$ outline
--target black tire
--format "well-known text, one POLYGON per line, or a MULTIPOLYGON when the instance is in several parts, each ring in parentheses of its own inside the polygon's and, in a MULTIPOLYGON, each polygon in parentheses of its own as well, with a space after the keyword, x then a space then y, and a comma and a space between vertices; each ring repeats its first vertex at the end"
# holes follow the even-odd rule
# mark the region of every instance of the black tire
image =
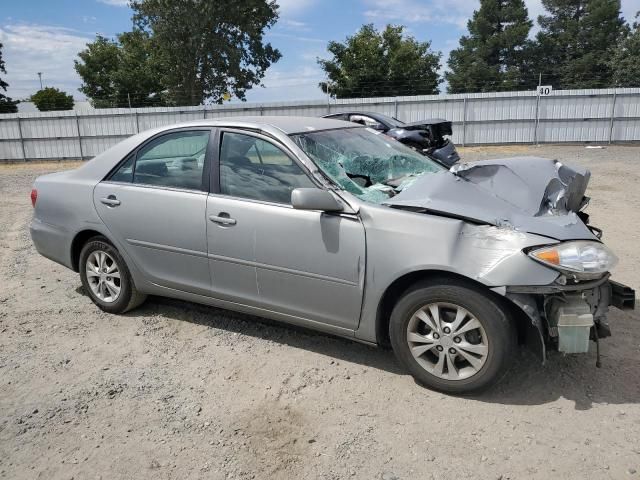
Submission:
MULTIPOLYGON (((506 374, 511 362, 517 342, 516 330, 506 310, 493 298, 491 293, 469 283, 448 279, 440 279, 432 282, 418 284, 406 291, 396 304, 391 315, 389 327, 390 340, 396 357, 418 383, 434 390, 455 394, 464 394, 480 391, 499 382, 506 374), (476 318, 483 328, 486 338, 488 352, 483 364, 474 375, 462 379, 445 379, 430 372, 417 361, 412 354, 408 338, 408 328, 414 314, 427 305, 435 303, 452 304, 463 308, 476 318)), ((440 352, 431 349, 424 354, 430 357, 426 360, 439 359, 440 352)), ((466 360, 459 355, 453 365, 460 361, 464 365, 466 360)), ((414 318, 412 326, 417 324, 414 318)), ((422 359, 422 364, 428 364, 422 359)), ((430 335, 434 333, 428 329, 430 335)))
POLYGON ((126 312, 142 304, 146 300, 146 295, 137 291, 125 261, 114 246, 104 237, 98 236, 90 239, 83 247, 80 254, 79 265, 79 271, 83 287, 93 302, 102 310, 109 313, 118 314, 126 312), (98 297, 90 285, 87 273, 87 260, 91 254, 99 251, 107 253, 116 264, 120 274, 119 285, 120 291, 115 301, 108 302, 98 297))

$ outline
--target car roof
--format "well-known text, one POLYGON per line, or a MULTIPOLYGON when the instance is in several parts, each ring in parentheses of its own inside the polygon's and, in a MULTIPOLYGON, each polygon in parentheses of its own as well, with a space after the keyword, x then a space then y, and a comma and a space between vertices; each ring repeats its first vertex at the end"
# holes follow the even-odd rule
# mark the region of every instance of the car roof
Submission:
POLYGON ((292 134, 316 131, 351 128, 365 128, 353 123, 339 120, 313 117, 293 116, 245 116, 211 119, 203 119, 157 127, 132 136, 118 143, 95 157, 74 172, 75 178, 101 179, 122 159, 145 141, 156 135, 182 128, 199 127, 224 127, 251 130, 264 132, 274 136, 286 137, 292 134))
POLYGON ((294 116, 242 116, 238 117, 232 117, 212 119, 207 119, 192 121, 175 125, 167 126, 167 129, 188 126, 200 126, 229 127, 264 130, 267 127, 275 128, 288 135, 305 132, 343 128, 353 128, 354 123, 334 119, 318 117, 294 116))

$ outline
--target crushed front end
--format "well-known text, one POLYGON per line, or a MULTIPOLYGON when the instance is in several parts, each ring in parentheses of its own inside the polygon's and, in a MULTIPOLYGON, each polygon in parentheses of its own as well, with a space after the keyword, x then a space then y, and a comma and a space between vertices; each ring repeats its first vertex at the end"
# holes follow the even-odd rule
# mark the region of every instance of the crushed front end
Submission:
POLYGON ((584 195, 590 179, 589 170, 567 166, 556 160, 533 158, 512 158, 459 164, 451 168, 454 178, 435 175, 419 179, 410 188, 386 202, 395 207, 464 219, 472 224, 463 231, 463 238, 474 239, 464 247, 475 253, 479 251, 491 261, 473 277, 491 285, 503 285, 493 289, 507 298, 525 314, 542 342, 543 358, 548 347, 569 354, 587 352, 591 342, 611 335, 607 319, 609 306, 631 310, 635 305, 635 292, 629 287, 610 280, 609 273, 618 260, 602 241, 602 231, 591 225, 584 210, 590 199, 584 195), (514 254, 527 257, 554 276, 551 282, 540 272, 530 277, 530 283, 522 282, 521 269, 530 270, 526 262, 512 271, 511 278, 489 278, 503 268, 510 251, 514 253, 520 242, 532 242, 514 254))
MULTIPOLYGON (((529 287, 507 287, 505 295, 515 303, 521 306, 526 313, 536 306, 538 314, 533 323, 540 329, 540 335, 545 345, 567 354, 585 353, 589 351, 590 340, 594 340, 599 348, 599 340, 612 335, 606 318, 610 304, 622 309, 633 309, 635 305, 635 292, 631 288, 617 282, 610 281, 610 271, 619 260, 602 242, 590 240, 578 240, 562 242, 545 246, 528 248, 523 251, 531 258, 541 264, 556 270, 560 273, 552 285, 529 287)), ((598 230, 598 240, 603 233, 598 230)))
POLYGON ((605 274, 601 279, 582 281, 572 281, 563 276, 559 277, 553 285, 545 286, 519 286, 507 287, 505 296, 518 306, 529 318, 532 325, 536 328, 543 347, 542 352, 544 358, 547 349, 553 349, 567 354, 584 353, 589 351, 590 341, 596 342, 611 335, 607 317, 610 306, 626 310, 635 308, 635 292, 631 288, 610 280, 609 275, 605 274))

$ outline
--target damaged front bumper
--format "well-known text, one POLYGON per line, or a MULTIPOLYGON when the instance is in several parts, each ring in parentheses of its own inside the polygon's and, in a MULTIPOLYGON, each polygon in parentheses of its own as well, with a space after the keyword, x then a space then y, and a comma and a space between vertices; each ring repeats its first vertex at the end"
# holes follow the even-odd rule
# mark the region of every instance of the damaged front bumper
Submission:
POLYGON ((626 310, 635 308, 635 291, 629 287, 611 280, 608 274, 599 279, 563 285, 557 284, 542 286, 514 286, 506 288, 505 296, 524 312, 537 332, 537 336, 541 342, 541 351, 544 362, 547 348, 551 348, 564 353, 588 353, 590 340, 597 342, 601 339, 611 335, 607 317, 609 306, 626 310))

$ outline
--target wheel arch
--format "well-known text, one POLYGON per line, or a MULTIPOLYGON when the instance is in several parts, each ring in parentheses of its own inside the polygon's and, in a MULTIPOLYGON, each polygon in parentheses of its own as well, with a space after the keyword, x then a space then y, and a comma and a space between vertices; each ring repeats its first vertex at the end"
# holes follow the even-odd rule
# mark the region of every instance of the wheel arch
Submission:
POLYGON ((443 270, 419 270, 406 273, 395 279, 386 289, 380 299, 376 313, 376 341, 380 346, 390 347, 389 326, 391 312, 400 297, 410 288, 417 283, 431 281, 435 282, 439 280, 446 281, 454 281, 483 291, 499 305, 504 308, 509 318, 516 325, 519 343, 524 343, 528 328, 528 317, 521 308, 507 298, 493 291, 487 286, 475 280, 460 274, 443 270))
MULTIPOLYGON (((78 232, 74 237, 71 243, 71 252, 70 250, 71 265, 74 272, 79 272, 79 264, 80 254, 84 245, 92 238, 99 236, 103 237, 108 238, 104 233, 93 229, 86 229, 78 232)), ((113 244, 110 240, 108 241, 113 244)))

